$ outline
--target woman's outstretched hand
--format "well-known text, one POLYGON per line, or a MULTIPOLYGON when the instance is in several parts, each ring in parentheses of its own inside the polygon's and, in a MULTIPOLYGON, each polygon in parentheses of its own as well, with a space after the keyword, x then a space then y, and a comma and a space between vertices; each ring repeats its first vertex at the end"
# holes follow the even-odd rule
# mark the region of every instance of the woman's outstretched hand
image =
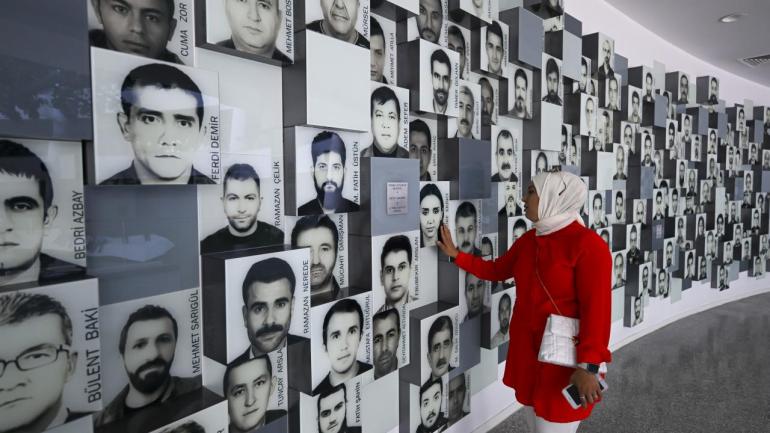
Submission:
POLYGON ((456 247, 452 239, 451 233, 446 225, 442 224, 441 223, 439 232, 440 236, 436 243, 441 250, 445 254, 453 259, 456 258, 459 253, 459 251, 456 247))

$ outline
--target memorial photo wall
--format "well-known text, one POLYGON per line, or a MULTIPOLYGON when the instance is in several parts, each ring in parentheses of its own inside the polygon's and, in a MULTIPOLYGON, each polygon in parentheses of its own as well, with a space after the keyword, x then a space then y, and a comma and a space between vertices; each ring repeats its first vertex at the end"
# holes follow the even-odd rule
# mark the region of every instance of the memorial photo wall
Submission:
MULTIPOLYGON (((485 281, 458 269, 437 247, 440 225, 446 225, 460 250, 491 260, 498 259, 534 226, 524 215, 522 200, 535 174, 566 170, 584 180, 588 191, 580 222, 606 242, 612 265, 612 321, 631 329, 686 296, 729 290, 740 279, 765 277, 770 243, 770 101, 720 100, 721 77, 628 63, 609 33, 583 34, 563 1, 529 0, 510 10, 499 0, 244 0, 89 0, 66 16, 68 40, 58 42, 78 66, 56 57, 35 63, 10 52, 0 81, 0 190, 5 208, 0 268, 0 358, 8 363, 2 376, 28 383, 28 403, 0 405, 0 432, 366 432, 465 432, 474 396, 494 380, 483 360, 506 361, 511 318, 518 297, 516 281, 485 281)), ((14 18, 35 28, 41 24, 20 8, 14 18)))

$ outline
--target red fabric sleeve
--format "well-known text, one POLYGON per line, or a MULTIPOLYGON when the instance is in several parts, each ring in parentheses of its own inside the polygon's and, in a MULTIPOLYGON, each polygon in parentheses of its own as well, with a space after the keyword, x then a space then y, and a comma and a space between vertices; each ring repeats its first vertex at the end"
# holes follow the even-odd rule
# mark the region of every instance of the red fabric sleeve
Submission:
POLYGON ((460 252, 455 260, 457 266, 483 280, 490 281, 503 281, 513 277, 513 265, 518 250, 517 245, 523 239, 519 239, 504 255, 495 260, 485 260, 480 257, 462 252, 460 252))
POLYGON ((577 363, 583 362, 595 364, 612 361, 608 346, 610 337, 612 293, 611 283, 612 261, 610 252, 605 242, 595 232, 585 238, 585 244, 577 261, 575 271, 575 282, 578 300, 580 324, 577 349, 577 363))

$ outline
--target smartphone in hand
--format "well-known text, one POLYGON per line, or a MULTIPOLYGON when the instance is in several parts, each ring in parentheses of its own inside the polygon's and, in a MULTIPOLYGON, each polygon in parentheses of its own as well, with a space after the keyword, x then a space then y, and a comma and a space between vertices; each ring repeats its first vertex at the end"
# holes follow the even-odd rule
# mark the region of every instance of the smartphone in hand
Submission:
MULTIPOLYGON (((582 404, 577 386, 573 384, 570 384, 561 391, 565 398, 573 409, 581 408, 582 404)), ((602 392, 606 391, 608 389, 608 385, 606 383, 602 378, 597 376, 597 378, 599 381, 600 388, 602 392)))

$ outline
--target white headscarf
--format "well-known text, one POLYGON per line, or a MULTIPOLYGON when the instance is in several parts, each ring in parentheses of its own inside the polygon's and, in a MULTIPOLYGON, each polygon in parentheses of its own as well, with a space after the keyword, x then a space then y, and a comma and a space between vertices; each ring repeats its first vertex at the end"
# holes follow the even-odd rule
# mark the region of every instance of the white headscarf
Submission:
POLYGON ((576 220, 582 225, 584 224, 579 212, 584 205, 587 195, 587 187, 581 178, 568 172, 561 171, 557 172, 546 172, 539 174, 532 178, 532 182, 539 196, 538 216, 539 220, 534 223, 537 236, 547 235, 557 231, 567 226, 576 220))

